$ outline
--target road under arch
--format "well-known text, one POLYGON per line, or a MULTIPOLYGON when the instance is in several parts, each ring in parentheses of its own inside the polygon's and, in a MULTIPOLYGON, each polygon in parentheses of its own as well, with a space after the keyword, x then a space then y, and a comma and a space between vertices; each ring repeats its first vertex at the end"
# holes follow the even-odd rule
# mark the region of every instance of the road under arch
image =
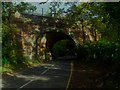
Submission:
MULTIPOLYGON (((73 46, 70 48, 75 48, 76 45, 75 44, 74 40, 68 35, 62 32, 53 31, 49 31, 44 33, 44 38, 43 36, 44 40, 42 39, 41 38, 41 42, 45 44, 46 51, 51 52, 52 55, 53 53, 53 48, 56 43, 62 40, 69 40, 71 44, 72 42, 73 46)), ((52 56, 53 58, 53 55, 52 56)))

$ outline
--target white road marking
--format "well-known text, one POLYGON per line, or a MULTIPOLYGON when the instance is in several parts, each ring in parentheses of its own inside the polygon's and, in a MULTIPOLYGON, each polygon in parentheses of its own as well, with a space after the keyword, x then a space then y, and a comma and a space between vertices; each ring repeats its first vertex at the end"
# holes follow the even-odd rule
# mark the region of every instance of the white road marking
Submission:
POLYGON ((73 70, 73 61, 71 61, 71 71, 68 82, 66 88, 66 90, 68 89, 70 82, 73 70))
POLYGON ((41 73, 41 75, 45 74, 49 69, 50 71, 50 68, 47 69, 41 73))
MULTIPOLYGON (((66 88, 66 90, 67 90, 68 87, 71 79, 73 68, 73 61, 71 61, 71 71, 68 82, 66 88)), ((36 79, 32 80, 31 80, 26 83, 25 84, 21 86, 17 89, 15 90, 19 90, 23 88, 32 82, 36 80, 36 79)), ((42 76, 44 74, 51 69, 54 65, 51 65, 51 67, 46 69, 46 70, 41 73, 42 76)))
MULTIPOLYGON (((29 81, 23 85, 21 86, 17 89, 15 90, 19 90, 26 86, 32 82, 36 80, 31 80, 29 81)), ((49 69, 50 71, 50 68, 47 69, 41 73, 41 75, 45 74, 49 69)), ((52 64, 51 68, 53 66, 52 64)))
POLYGON ((20 90, 21 89, 30 83, 34 81, 35 80, 31 80, 25 84, 21 86, 17 89, 15 90, 20 90))

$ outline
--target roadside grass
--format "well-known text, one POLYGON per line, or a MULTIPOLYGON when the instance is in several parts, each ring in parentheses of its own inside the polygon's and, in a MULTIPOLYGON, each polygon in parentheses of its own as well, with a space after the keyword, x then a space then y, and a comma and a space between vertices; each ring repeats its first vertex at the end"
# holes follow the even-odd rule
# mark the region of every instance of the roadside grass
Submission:
POLYGON ((27 57, 26 57, 23 63, 15 64, 17 65, 8 64, 4 64, 4 65, 0 67, 0 73, 7 74, 13 74, 21 72, 29 68, 31 68, 39 65, 42 64, 42 60, 38 60, 34 59, 31 60, 27 57))

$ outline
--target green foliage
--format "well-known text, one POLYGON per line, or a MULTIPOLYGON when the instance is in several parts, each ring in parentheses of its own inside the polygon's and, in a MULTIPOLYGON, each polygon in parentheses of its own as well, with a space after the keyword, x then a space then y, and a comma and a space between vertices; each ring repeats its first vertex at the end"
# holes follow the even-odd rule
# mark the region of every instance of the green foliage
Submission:
POLYGON ((15 13, 17 11, 21 14, 27 13, 31 13, 35 11, 36 9, 37 8, 29 3, 23 2, 21 2, 18 4, 10 2, 2 2, 2 18, 4 22, 7 21, 9 21, 15 13))
POLYGON ((83 61, 87 63, 97 63, 105 65, 109 65, 107 66, 111 67, 111 71, 108 74, 108 75, 103 78, 105 82, 104 83, 104 87, 116 88, 120 88, 120 66, 119 68, 120 64, 120 44, 117 42, 113 42, 109 41, 102 39, 104 40, 97 41, 99 42, 90 43, 86 43, 83 45, 78 45, 77 50, 77 52, 79 60, 83 61))
POLYGON ((109 16, 108 21, 108 27, 112 26, 110 27, 112 28, 108 28, 113 30, 109 32, 113 33, 111 32, 114 31, 118 34, 114 35, 117 36, 117 40, 120 41, 120 25, 119 20, 120 22, 120 16, 119 18, 120 14, 120 2, 109 3, 108 1, 108 3, 104 3, 104 10, 108 15, 109 16))
POLYGON ((27 63, 26 61, 26 59, 23 55, 23 52, 20 33, 20 30, 18 29, 16 24, 13 24, 12 19, 14 19, 14 15, 17 10, 20 14, 27 13, 31 13, 36 10, 36 7, 31 5, 30 3, 21 2, 16 4, 17 3, 9 2, 2 2, 2 21, 3 19, 2 28, 2 59, 3 67, 6 68, 10 68, 11 66, 11 69, 18 69, 24 66, 29 66, 27 65, 29 61, 29 59, 27 63))
POLYGON ((110 17, 114 19, 119 23, 120 19, 119 15, 120 17, 120 2, 116 2, 112 3, 108 2, 107 3, 103 3, 105 4, 104 7, 105 10, 108 14, 109 12, 110 17))
POLYGON ((120 53, 120 44, 118 43, 108 41, 104 40, 99 41, 94 43, 86 43, 82 46, 79 45, 77 50, 78 56, 79 57, 90 61, 94 61, 93 60, 97 62, 110 62, 119 63, 119 61, 120 55, 119 57, 120 53))
POLYGON ((21 63, 23 58, 22 57, 21 46, 19 45, 21 45, 17 37, 19 35, 17 34, 18 32, 19 31, 12 26, 10 26, 3 24, 3 28, 2 37, 3 41, 2 42, 2 52, 3 50, 2 54, 3 60, 3 64, 10 63, 11 64, 18 65, 16 64, 21 63))
POLYGON ((73 55, 75 53, 74 50, 74 46, 73 42, 72 42, 69 40, 62 40, 58 42, 53 46, 53 57, 56 57, 68 55, 73 55))
POLYGON ((36 10, 36 6, 34 6, 29 3, 21 2, 20 4, 16 5, 15 6, 16 10, 20 12, 21 13, 31 13, 35 11, 36 10))
POLYGON ((116 41, 116 40, 120 40, 120 32, 119 34, 120 30, 119 19, 120 4, 118 3, 103 3, 95 2, 91 2, 89 3, 81 3, 76 5, 72 5, 68 10, 68 12, 66 16, 67 19, 65 20, 69 21, 67 23, 69 24, 68 27, 74 26, 76 28, 80 28, 78 29, 82 30, 81 25, 85 27, 90 26, 89 30, 96 30, 100 32, 102 36, 101 38, 105 38, 109 40, 116 41), (87 24, 84 23, 85 20, 87 20, 87 24))
POLYGON ((37 65, 39 64, 38 60, 35 59, 31 60, 27 57, 26 58, 23 54, 23 51, 21 43, 21 39, 19 35, 20 33, 19 29, 18 31, 13 24, 9 25, 10 24, 4 24, 3 22, 3 26, 2 39, 3 39, 2 44, 2 64, 4 69, 3 72, 6 71, 4 72, 8 71, 6 72, 13 70, 17 71, 23 68, 25 68, 31 66, 37 65))

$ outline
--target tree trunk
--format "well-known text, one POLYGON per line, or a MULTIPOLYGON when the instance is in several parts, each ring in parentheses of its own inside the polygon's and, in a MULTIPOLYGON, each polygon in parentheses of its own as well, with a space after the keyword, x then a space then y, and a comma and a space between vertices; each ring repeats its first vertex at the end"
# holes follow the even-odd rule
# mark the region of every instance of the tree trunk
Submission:
POLYGON ((120 24, 118 24, 118 29, 117 31, 118 35, 118 42, 120 42, 120 24))
POLYGON ((85 35, 84 30, 83 19, 81 20, 82 30, 83 40, 83 44, 85 41, 85 35))
POLYGON ((95 28, 94 31, 94 40, 97 41, 97 34, 95 28))

